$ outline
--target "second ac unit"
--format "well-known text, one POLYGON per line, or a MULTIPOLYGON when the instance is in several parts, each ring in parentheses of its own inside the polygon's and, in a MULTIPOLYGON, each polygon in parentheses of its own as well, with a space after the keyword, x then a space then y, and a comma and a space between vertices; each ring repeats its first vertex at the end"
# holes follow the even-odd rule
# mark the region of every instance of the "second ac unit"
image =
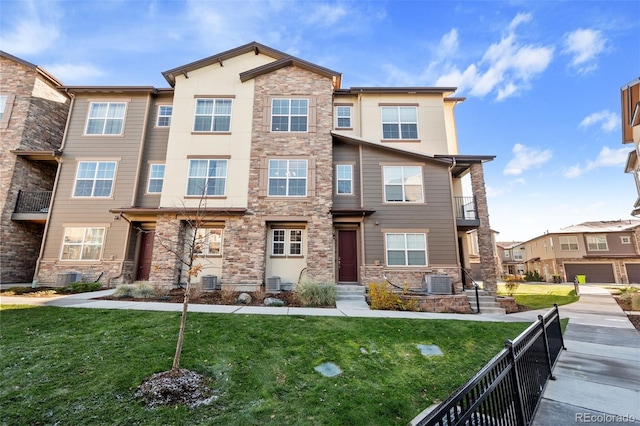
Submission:
POLYGON ((64 273, 58 273, 56 277, 56 286, 61 286, 63 287, 75 282, 80 282, 82 279, 82 273, 78 272, 66 272, 64 273))
POLYGON ((452 282, 451 277, 445 274, 435 274, 426 276, 427 284, 427 292, 433 294, 452 294, 452 282))
POLYGON ((201 285, 204 290, 213 290, 217 289, 217 276, 215 275, 203 275, 201 279, 201 285))
POLYGON ((278 276, 272 276, 266 278, 265 286, 267 292, 276 292, 280 291, 281 287, 281 278, 278 276))

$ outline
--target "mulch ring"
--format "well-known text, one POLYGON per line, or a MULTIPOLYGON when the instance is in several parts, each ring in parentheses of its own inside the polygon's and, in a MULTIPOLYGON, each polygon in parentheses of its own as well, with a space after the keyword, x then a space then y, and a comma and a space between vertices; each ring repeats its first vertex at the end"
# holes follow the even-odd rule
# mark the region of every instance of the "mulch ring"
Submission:
MULTIPOLYGON (((621 298, 615 295, 614 298, 618 304, 622 309, 622 310, 627 312, 632 311, 632 307, 631 300, 621 298)), ((635 326, 636 330, 640 331, 640 315, 627 315, 629 321, 635 326)))

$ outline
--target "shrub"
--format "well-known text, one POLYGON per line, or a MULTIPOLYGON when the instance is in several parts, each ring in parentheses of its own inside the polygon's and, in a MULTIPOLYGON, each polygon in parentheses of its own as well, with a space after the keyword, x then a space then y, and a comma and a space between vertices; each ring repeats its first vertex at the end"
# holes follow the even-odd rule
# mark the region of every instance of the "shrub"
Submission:
POLYGON ((133 297, 138 298, 151 298, 156 296, 156 293, 152 285, 148 282, 136 282, 134 284, 133 297))
POLYGON ((153 288, 155 295, 161 298, 166 297, 168 296, 172 287, 171 285, 164 285, 157 282, 153 282, 153 288))
POLYGON ((121 284, 117 286, 115 291, 113 295, 116 297, 126 298, 127 297, 133 297, 136 289, 136 286, 132 284, 121 284))
POLYGON ((2 293, 6 295, 22 295, 22 294, 30 292, 32 290, 28 287, 22 286, 13 286, 15 287, 11 287, 4 291, 2 293))
POLYGON ((636 292, 633 295, 631 298, 631 306, 633 311, 640 311, 640 294, 636 292))
POLYGON ((519 282, 515 281, 506 281, 504 285, 508 296, 511 297, 513 296, 520 284, 519 282))
POLYGON ((369 294, 372 309, 385 310, 397 310, 401 307, 402 301, 396 292, 394 292, 391 286, 385 282, 379 283, 376 282, 368 284, 369 294))
POLYGON ((101 289, 102 285, 97 282, 75 282, 70 284, 71 289, 73 293, 80 293, 96 291, 101 289))
POLYGON ((323 283, 314 281, 308 278, 303 278, 296 288, 296 295, 300 301, 305 306, 328 306, 335 305, 336 297, 337 294, 336 285, 332 283, 323 283))
POLYGON ((526 281, 535 282, 543 282, 544 278, 540 275, 538 271, 528 271, 525 275, 525 279, 526 281))

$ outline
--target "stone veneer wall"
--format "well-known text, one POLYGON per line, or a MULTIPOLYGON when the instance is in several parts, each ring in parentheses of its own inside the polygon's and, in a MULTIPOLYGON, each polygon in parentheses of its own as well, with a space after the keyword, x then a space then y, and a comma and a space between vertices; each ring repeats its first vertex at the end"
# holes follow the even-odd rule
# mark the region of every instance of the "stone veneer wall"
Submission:
POLYGON ((485 184, 482 163, 471 164, 470 171, 472 188, 472 192, 476 199, 476 206, 480 225, 477 230, 478 242, 480 258, 480 265, 484 289, 491 294, 495 295, 497 288, 497 278, 492 230, 490 229, 489 215, 485 184))
POLYGON ((319 281, 333 281, 333 241, 331 208, 332 204, 332 173, 333 167, 331 130, 333 122, 332 95, 333 91, 331 79, 297 67, 289 66, 255 78, 254 106, 247 215, 236 221, 230 221, 225 236, 225 262, 222 279, 222 286, 233 286, 262 285, 265 273, 267 228, 269 218, 275 218, 279 221, 306 221, 307 231, 307 275, 319 281), (265 197, 267 160, 279 157, 301 158, 310 160, 307 186, 308 196, 302 199, 265 197), (302 133, 271 132, 269 128, 271 98, 300 97, 310 99, 309 131, 302 133))
POLYGON ((455 267, 438 267, 430 268, 429 271, 406 271, 391 269, 387 269, 383 266, 369 265, 361 266, 361 271, 362 282, 365 284, 385 281, 384 274, 395 286, 404 287, 405 283, 409 284, 409 288, 414 289, 420 289, 424 275, 433 274, 444 274, 450 276, 452 280, 454 294, 464 293, 464 291, 459 268, 455 267))
POLYGON ((44 225, 35 223, 11 221, 11 217, 20 190, 29 191, 50 191, 53 187, 57 165, 25 160, 9 152, 11 150, 39 150, 52 151, 58 149, 61 144, 69 106, 69 101, 62 102, 57 92, 40 81, 36 86, 37 73, 34 69, 0 57, 0 85, 3 93, 14 95, 8 127, 0 129, 0 137, 3 153, 0 157, 0 239, 2 243, 0 251, 0 283, 16 283, 32 281, 44 230, 44 225))
POLYGON ((180 258, 184 253, 185 235, 185 227, 183 222, 175 215, 158 215, 156 223, 155 234, 153 248, 153 260, 149 278, 150 282, 161 285, 178 284, 182 266, 180 258))
POLYGON ((123 269, 123 261, 102 261, 98 263, 89 263, 85 264, 77 263, 69 264, 65 262, 49 260, 41 260, 38 272, 38 286, 48 285, 55 285, 58 274, 69 272, 80 272, 82 275, 82 281, 89 282, 95 281, 100 277, 99 283, 107 284, 110 282, 111 286, 122 283, 127 282, 127 263, 129 269, 133 269, 132 262, 126 262, 123 269), (115 278, 109 279, 110 276, 115 278))

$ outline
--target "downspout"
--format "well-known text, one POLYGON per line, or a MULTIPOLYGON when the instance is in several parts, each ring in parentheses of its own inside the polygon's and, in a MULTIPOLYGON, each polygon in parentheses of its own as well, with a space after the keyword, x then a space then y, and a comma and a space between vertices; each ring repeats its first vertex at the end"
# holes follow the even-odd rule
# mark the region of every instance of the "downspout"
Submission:
MULTIPOLYGON (((136 177, 134 183, 132 192, 131 207, 135 207, 140 178, 140 170, 142 166, 142 160, 144 149, 144 145, 146 138, 146 134, 148 123, 149 111, 151 100, 151 92, 147 96, 147 101, 144 118, 144 122, 141 134, 137 168, 136 173, 136 177)), ((117 275, 108 275, 106 279, 107 288, 111 288, 111 280, 122 277, 131 234, 131 229, 132 223, 124 215, 120 214, 119 217, 124 219, 128 223, 127 234, 123 248, 122 257, 117 275)))
MULTIPOLYGON (((43 256, 45 244, 47 239, 48 231, 51 219, 52 212, 60 176, 60 174, 62 163, 62 157, 56 160, 58 162, 56 174, 52 191, 51 199, 47 214, 47 218, 43 232, 43 236, 39 253, 38 260, 37 258, 32 283, 32 287, 37 287, 37 280, 36 278, 39 272, 41 260, 43 256)), ((67 119, 63 133, 62 141, 59 151, 62 154, 68 135, 68 131, 75 100, 75 94, 68 91, 68 89, 65 89, 66 94, 71 98, 68 112, 67 119)))

